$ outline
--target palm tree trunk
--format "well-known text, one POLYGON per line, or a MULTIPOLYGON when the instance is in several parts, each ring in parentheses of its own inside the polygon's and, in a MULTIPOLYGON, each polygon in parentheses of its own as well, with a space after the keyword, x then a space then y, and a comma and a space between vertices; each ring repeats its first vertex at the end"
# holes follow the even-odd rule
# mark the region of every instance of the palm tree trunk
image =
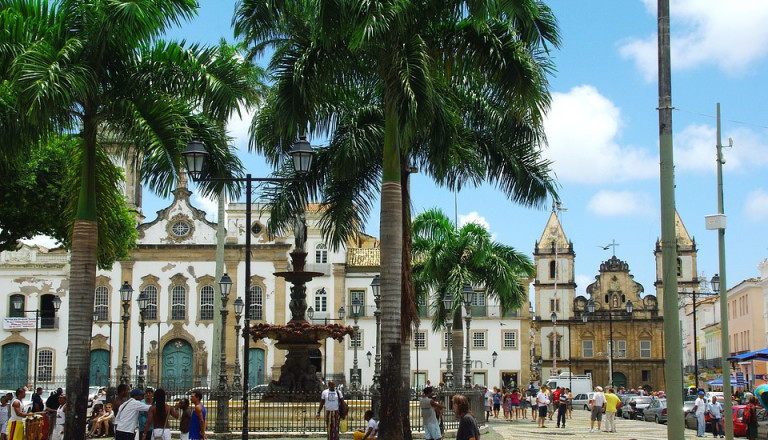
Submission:
POLYGON ((400 397, 402 390, 402 376, 400 366, 402 345, 400 336, 402 253, 402 196, 400 178, 399 132, 396 113, 389 103, 386 110, 380 225, 381 239, 381 311, 382 315, 381 338, 382 371, 381 378, 381 403, 380 418, 383 422, 380 437, 395 440, 402 438, 403 428, 402 410, 400 397))
MULTIPOLYGON (((465 341, 464 338, 464 332, 461 313, 461 306, 453 313, 452 344, 453 367, 454 381, 454 387, 460 387, 464 384, 463 369, 463 357, 465 341)), ((461 302, 461 296, 457 299, 461 302)))
MULTIPOLYGON (((402 408, 409 408, 410 403, 411 363, 411 354, 412 324, 419 318, 415 300, 415 288, 413 282, 413 276, 411 264, 412 260, 412 250, 410 184, 410 165, 405 159, 401 164, 402 212, 403 238, 402 257, 401 333, 403 337, 403 346, 409 348, 402 351, 401 362, 403 388, 405 392, 401 394, 401 402, 402 408)), ((403 440, 412 440, 409 411, 403 411, 403 440)))

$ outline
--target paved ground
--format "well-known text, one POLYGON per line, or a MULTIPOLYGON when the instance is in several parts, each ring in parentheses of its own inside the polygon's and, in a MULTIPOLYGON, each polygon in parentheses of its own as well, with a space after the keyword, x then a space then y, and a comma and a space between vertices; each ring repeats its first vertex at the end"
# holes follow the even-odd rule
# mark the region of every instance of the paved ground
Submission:
MULTIPOLYGON (((523 440, 544 440, 564 438, 577 439, 657 440, 667 439, 667 426, 654 423, 635 420, 618 419, 616 428, 618 432, 614 433, 601 432, 597 433, 589 433, 589 412, 581 410, 574 410, 572 414, 573 418, 566 421, 566 428, 556 428, 555 419, 546 421, 546 428, 540 428, 529 419, 520 420, 515 422, 506 422, 503 418, 497 419, 492 418, 482 431, 482 440, 504 440, 508 439, 523 440)), ((696 432, 692 430, 686 430, 684 439, 696 439, 696 432)), ((447 440, 451 439, 452 435, 446 435, 447 440)), ((708 432, 706 439, 712 438, 708 432)))

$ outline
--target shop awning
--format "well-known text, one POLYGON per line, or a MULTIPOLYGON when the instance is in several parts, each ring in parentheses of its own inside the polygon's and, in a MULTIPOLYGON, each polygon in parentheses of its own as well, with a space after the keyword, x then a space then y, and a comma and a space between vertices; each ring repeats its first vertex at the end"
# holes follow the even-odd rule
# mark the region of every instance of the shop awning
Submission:
POLYGON ((765 349, 758 350, 751 352, 744 353, 737 355, 726 358, 730 361, 742 361, 757 360, 768 361, 768 348, 763 348, 765 349))
MULTIPOLYGON (((738 381, 737 380, 734 376, 731 376, 731 386, 743 387, 746 386, 746 382, 743 379, 738 381)), ((722 377, 720 377, 713 380, 705 382, 711 386, 718 386, 722 387, 723 386, 723 382, 722 377)))

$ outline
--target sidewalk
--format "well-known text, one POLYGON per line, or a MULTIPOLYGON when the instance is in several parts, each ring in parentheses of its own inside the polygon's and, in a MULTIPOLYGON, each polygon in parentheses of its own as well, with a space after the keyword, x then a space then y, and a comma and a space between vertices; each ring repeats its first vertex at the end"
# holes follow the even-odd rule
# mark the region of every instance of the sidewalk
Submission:
MULTIPOLYGON (((600 432, 590 433, 589 412, 574 409, 572 413, 573 419, 566 419, 566 428, 556 428, 555 417, 545 423, 546 428, 540 428, 528 418, 513 422, 507 422, 500 415, 499 419, 490 418, 490 422, 481 427, 482 440, 504 440, 508 439, 523 440, 544 440, 562 438, 585 440, 591 439, 640 440, 656 440, 667 439, 667 426, 649 422, 634 420, 617 419, 616 427, 617 433, 600 432)), ((685 439, 696 439, 696 430, 685 429, 685 439)), ((712 438, 710 433, 707 433, 706 439, 712 438)), ((450 440, 450 436, 445 436, 450 440)))

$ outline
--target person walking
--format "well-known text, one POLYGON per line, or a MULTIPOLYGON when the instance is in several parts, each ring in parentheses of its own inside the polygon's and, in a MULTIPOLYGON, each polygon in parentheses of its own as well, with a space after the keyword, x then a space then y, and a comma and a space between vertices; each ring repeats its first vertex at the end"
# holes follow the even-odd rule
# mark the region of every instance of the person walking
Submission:
POLYGON ((589 432, 595 432, 594 426, 597 421, 597 432, 600 432, 601 429, 602 415, 603 414, 606 401, 605 396, 603 392, 603 388, 597 385, 593 399, 590 420, 590 428, 589 432))
POLYGON ((609 388, 607 393, 605 395, 605 413, 606 419, 605 428, 604 432, 616 432, 616 417, 618 405, 620 404, 620 399, 614 392, 613 388, 609 388))
MULTIPOLYGON (((149 438, 145 435, 152 430, 152 425, 147 426, 149 417, 149 410, 145 411, 140 411, 138 421, 138 440, 144 440, 149 438)), ((149 405, 152 405, 154 400, 154 389, 150 387, 146 387, 144 391, 144 402, 149 405)))
POLYGON ((705 437, 706 423, 705 417, 706 413, 706 402, 704 397, 705 395, 704 391, 700 390, 698 393, 698 396, 694 403, 693 410, 697 420, 697 437, 705 437))
POLYGON ((456 417, 459 421, 459 425, 456 434, 456 440, 480 440, 480 434, 475 417, 469 409, 469 401, 466 396, 459 394, 453 396, 452 401, 453 409, 456 417))
POLYGON ((557 406, 557 428, 565 428, 566 422, 566 415, 567 409, 568 397, 564 390, 560 390, 558 397, 559 400, 557 406))
POLYGON ((567 411, 567 417, 568 419, 572 419, 572 407, 573 395, 570 389, 571 388, 566 388, 567 398, 568 396, 567 411))
POLYGON ((425 435, 425 439, 430 440, 442 440, 442 435, 437 418, 437 412, 441 412, 444 407, 433 398, 433 388, 428 386, 423 391, 424 396, 420 400, 420 406, 425 435))
POLYGON ((529 391, 528 394, 530 394, 526 397, 529 403, 529 405, 531 409, 531 418, 532 423, 536 423, 537 422, 538 410, 538 406, 536 397, 534 393, 535 392, 529 391))
MULTIPOLYGON (((52 436, 52 440, 61 440, 63 439, 66 414, 66 396, 62 393, 57 393, 58 395, 59 406, 56 411, 56 414, 54 428, 52 436)), ((48 403, 46 401, 46 406, 48 403)))
MULTIPOLYGON (((521 404, 519 391, 516 387, 511 393, 510 398, 510 420, 512 419, 512 415, 514 412, 514 420, 517 421, 520 415, 520 408, 521 404)), ((523 412, 523 418, 525 418, 525 412, 523 412)))
POLYGON ((546 392, 547 388, 546 385, 542 385, 541 389, 537 395, 536 399, 536 403, 538 407, 538 426, 541 428, 547 428, 544 424, 547 417, 549 398, 546 392))
POLYGON ((758 402, 756 396, 749 394, 752 396, 746 399, 748 403, 746 408, 744 410, 744 414, 743 419, 746 424, 746 436, 748 440, 756 440, 758 433, 757 412, 757 408, 758 402))
POLYGON ((494 418, 498 418, 499 414, 500 406, 501 408, 502 395, 498 387, 494 387, 493 390, 494 390, 493 397, 493 408, 494 418))
POLYGON ((710 417, 712 425, 712 429, 713 437, 716 438, 719 434, 720 438, 724 438, 723 409, 722 405, 717 401, 717 396, 713 395, 710 403, 707 404, 706 410, 710 417))
POLYGON ((26 396, 26 389, 23 387, 16 389, 16 398, 12 400, 10 410, 8 430, 8 440, 24 440, 25 419, 29 414, 24 412, 23 409, 22 399, 26 396))
POLYGON ((325 420, 327 431, 327 440, 339 440, 339 428, 340 422, 339 403, 343 396, 336 388, 334 381, 328 381, 328 389, 324 390, 321 395, 320 404, 315 417, 319 420, 321 411, 325 408, 325 420))
POLYGON ((489 390, 487 386, 485 386, 484 399, 484 407, 486 414, 486 422, 489 422, 490 417, 492 412, 493 400, 493 391, 489 390))
POLYGON ((178 419, 179 415, 176 409, 179 407, 178 401, 175 406, 171 406, 166 403, 166 393, 162 388, 158 388, 153 394, 153 404, 148 413, 148 419, 144 431, 144 439, 151 439, 171 440, 171 432, 168 425, 168 419, 169 415, 178 419), (150 427, 152 427, 152 433, 151 438, 149 435, 150 427))
POLYGON ((202 393, 199 391, 190 392, 190 399, 192 410, 189 432, 189 439, 206 439, 206 421, 207 411, 202 402, 202 393))
POLYGON ((135 389, 130 392, 130 398, 120 405, 114 420, 115 426, 115 440, 133 440, 136 436, 136 432, 138 421, 139 411, 147 411, 151 406, 142 401, 145 392, 140 389, 135 389))

